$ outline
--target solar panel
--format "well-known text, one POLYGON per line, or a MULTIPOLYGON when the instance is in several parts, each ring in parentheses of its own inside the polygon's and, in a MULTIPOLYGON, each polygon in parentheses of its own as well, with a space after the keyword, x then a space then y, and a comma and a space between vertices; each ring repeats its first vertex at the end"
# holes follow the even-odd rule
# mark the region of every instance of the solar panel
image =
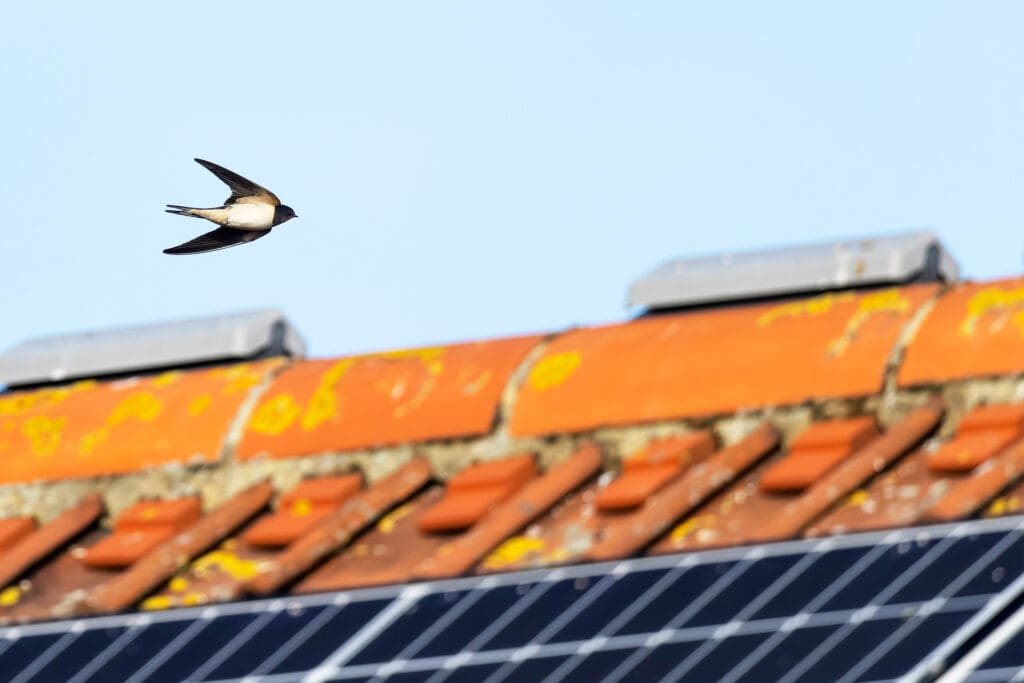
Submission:
MULTIPOLYGON (((994 618, 1024 596, 1024 521, 1017 517, 939 526, 489 576, 141 614, 113 616, 0 628, 0 671, 15 681, 243 681, 431 681, 692 680, 805 682, 814 680, 877 681, 934 676, 995 627, 994 618)), ((1013 654, 1000 644, 972 675, 1004 671, 1013 654)))

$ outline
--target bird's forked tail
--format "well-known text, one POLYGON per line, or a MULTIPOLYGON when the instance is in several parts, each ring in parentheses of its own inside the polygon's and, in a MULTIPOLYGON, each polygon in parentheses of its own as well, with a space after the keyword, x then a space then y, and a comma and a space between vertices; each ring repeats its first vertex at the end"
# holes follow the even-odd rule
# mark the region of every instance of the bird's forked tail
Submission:
POLYGON ((168 208, 164 210, 168 213, 179 215, 196 216, 193 212, 195 210, 193 207, 189 207, 177 205, 167 205, 168 208))

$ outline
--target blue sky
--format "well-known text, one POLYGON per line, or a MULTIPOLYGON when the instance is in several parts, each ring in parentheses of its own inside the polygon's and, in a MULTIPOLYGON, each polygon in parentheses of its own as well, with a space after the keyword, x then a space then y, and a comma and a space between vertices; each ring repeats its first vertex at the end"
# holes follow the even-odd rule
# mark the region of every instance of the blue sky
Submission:
POLYGON ((0 198, 3 208, 2 349, 27 337, 273 306, 283 309, 305 336, 315 356, 507 335, 622 319, 628 282, 669 257, 925 227, 936 230, 971 278, 989 278, 1020 273, 1024 240, 1024 3, 803 3, 563 2, 411 2, 309 3, 17 3, 4 9, 0 62, 0 198), (215 205, 228 195, 223 185, 191 160, 195 155, 215 161, 270 187, 301 216, 257 243, 197 257, 166 257, 160 250, 196 235, 206 224, 162 213, 164 203, 215 205))

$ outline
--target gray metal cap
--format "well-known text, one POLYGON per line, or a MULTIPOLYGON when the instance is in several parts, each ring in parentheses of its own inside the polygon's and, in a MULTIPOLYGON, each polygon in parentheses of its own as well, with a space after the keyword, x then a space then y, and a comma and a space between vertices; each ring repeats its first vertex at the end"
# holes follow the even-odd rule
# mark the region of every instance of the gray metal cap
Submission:
POLYGON ((253 359, 278 355, 302 356, 306 350, 303 340, 281 313, 274 309, 111 330, 41 338, 25 341, 0 356, 0 383, 11 385, 36 384, 161 369, 221 361, 253 359))
POLYGON ((635 281, 629 288, 628 305, 650 309, 671 308, 702 304, 722 303, 874 285, 897 284, 919 281, 955 281, 959 276, 958 265, 933 233, 921 231, 855 240, 673 260, 635 281))

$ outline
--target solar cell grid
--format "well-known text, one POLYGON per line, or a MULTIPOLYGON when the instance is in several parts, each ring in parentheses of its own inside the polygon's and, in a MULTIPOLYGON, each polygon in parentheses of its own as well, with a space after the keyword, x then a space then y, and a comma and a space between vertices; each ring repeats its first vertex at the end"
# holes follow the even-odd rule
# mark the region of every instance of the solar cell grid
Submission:
MULTIPOLYGON (((0 669, 16 680, 242 680, 328 680, 449 681, 590 680, 607 675, 607 680, 811 680, 845 670, 849 681, 894 679, 935 658, 985 625, 984 613, 1024 592, 1022 520, 1003 519, 816 541, 806 541, 574 567, 148 614, 119 616, 0 629, 0 669)), ((1015 652, 1006 644, 971 676, 1002 670, 1015 652)))

